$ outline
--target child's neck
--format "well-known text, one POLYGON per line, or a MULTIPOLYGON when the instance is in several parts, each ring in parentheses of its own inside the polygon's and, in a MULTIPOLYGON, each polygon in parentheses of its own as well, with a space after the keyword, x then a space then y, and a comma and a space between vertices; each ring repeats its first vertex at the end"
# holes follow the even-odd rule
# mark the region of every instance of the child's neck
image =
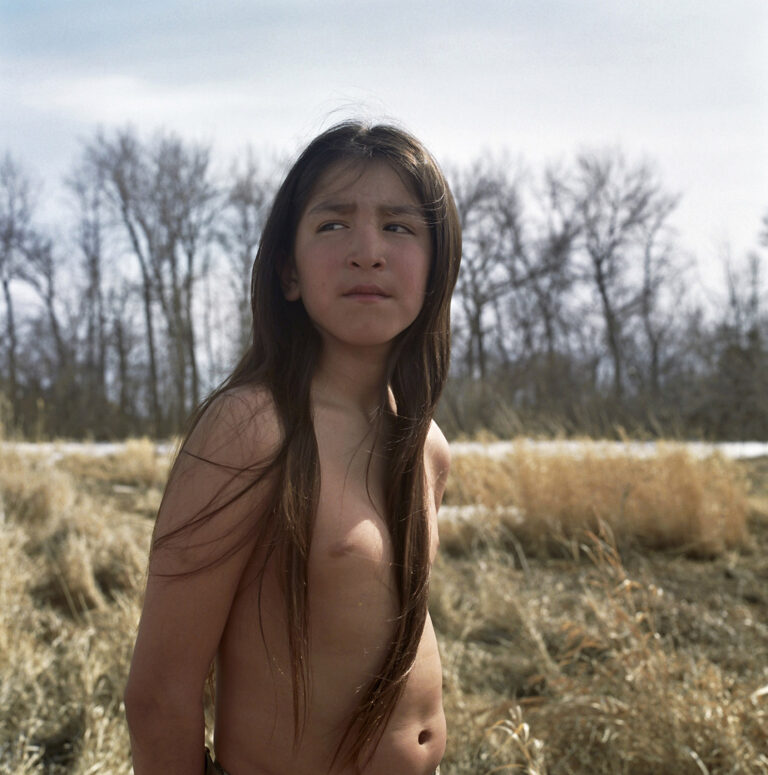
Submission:
POLYGON ((381 409, 381 391, 386 369, 386 352, 382 355, 381 351, 368 351, 330 350, 325 348, 312 380, 312 398, 315 403, 351 412, 360 413, 372 421, 381 409))

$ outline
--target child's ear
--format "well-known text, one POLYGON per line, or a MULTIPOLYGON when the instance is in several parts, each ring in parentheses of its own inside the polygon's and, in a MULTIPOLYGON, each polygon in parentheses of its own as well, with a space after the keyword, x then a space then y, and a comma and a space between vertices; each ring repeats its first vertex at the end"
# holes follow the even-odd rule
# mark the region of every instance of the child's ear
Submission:
POLYGON ((293 262, 289 261, 283 267, 281 273, 281 284, 284 296, 287 301, 296 301, 300 299, 300 291, 297 274, 293 262))

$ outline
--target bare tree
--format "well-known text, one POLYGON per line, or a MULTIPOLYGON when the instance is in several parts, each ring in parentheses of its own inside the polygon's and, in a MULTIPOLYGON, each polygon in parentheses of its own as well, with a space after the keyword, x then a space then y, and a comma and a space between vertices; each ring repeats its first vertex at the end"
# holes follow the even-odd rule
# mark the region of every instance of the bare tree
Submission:
POLYGON ((107 398, 106 366, 107 358, 107 312, 105 298, 105 258, 104 251, 105 233, 104 225, 105 211, 103 182, 99 169, 91 170, 81 165, 66 180, 67 187, 73 197, 74 213, 74 241, 81 255, 85 284, 82 295, 80 316, 85 325, 85 349, 81 376, 84 403, 89 406, 92 419, 98 425, 105 421, 107 398))
POLYGON ((114 373, 114 387, 117 403, 117 415, 114 419, 114 427, 118 433, 136 432, 141 423, 140 412, 136 404, 137 394, 148 388, 138 365, 133 363, 133 355, 142 337, 137 332, 138 327, 133 324, 134 317, 141 317, 140 311, 134 312, 131 308, 134 302, 141 300, 140 287, 134 287, 129 283, 123 283, 107 291, 106 307, 108 312, 107 325, 107 334, 113 361, 111 369, 114 373))
POLYGON ((768 349, 765 344, 768 327, 762 303, 765 294, 761 258, 755 251, 736 264, 726 257, 725 264, 727 299, 720 319, 712 329, 707 339, 709 359, 702 383, 701 400, 697 402, 695 418, 718 438, 764 438, 768 432, 768 398, 764 387, 768 378, 768 349))
POLYGON ((9 154, 5 154, 0 164, 0 275, 6 312, 8 373, 7 379, 12 425, 17 421, 19 406, 18 361, 18 337, 11 283, 21 278, 25 254, 35 237, 32 224, 33 204, 30 180, 18 164, 9 154))
POLYGON ((498 300, 520 281, 518 263, 522 210, 517 181, 509 178, 504 167, 495 167, 490 159, 475 162, 469 169, 454 174, 452 185, 463 233, 462 267, 457 284, 457 294, 466 331, 466 344, 464 358, 466 375, 484 380, 488 377, 488 337, 491 330, 491 318, 498 300))
POLYGON ((217 233, 218 240, 223 249, 228 267, 228 279, 233 292, 238 326, 235 350, 237 356, 244 351, 249 341, 251 324, 250 301, 251 271, 274 193, 274 176, 265 174, 249 150, 242 167, 236 163, 231 170, 231 184, 227 192, 226 206, 222 214, 223 227, 217 233))
POLYGON ((59 366, 63 369, 69 362, 68 352, 57 309, 57 288, 56 265, 54 257, 52 241, 48 238, 36 235, 34 239, 29 240, 24 250, 25 262, 19 273, 19 277, 32 286, 43 302, 51 333, 59 366))
POLYGON ((181 427, 189 410, 199 402, 200 385, 197 361, 194 309, 195 288, 200 273, 207 271, 209 257, 208 248, 214 237, 213 224, 217 211, 217 194, 209 177, 210 151, 206 147, 186 146, 178 137, 160 137, 153 149, 154 182, 153 191, 158 219, 156 226, 160 237, 157 250, 151 254, 151 264, 160 303, 168 326, 169 336, 176 358, 174 373, 176 385, 177 407, 176 427, 181 427))
POLYGON ((106 202, 111 208, 113 219, 124 227, 130 245, 139 266, 141 281, 143 308, 146 330, 149 366, 148 387, 154 434, 162 434, 166 428, 164 413, 161 408, 155 325, 153 310, 155 291, 151 263, 158 239, 149 213, 145 212, 145 203, 151 188, 143 150, 135 133, 129 130, 118 131, 112 140, 100 133, 84 149, 84 164, 92 168, 96 177, 102 183, 106 202))
POLYGON ((567 362, 568 337, 574 325, 570 319, 573 306, 568 297, 572 293, 575 280, 573 257, 575 246, 581 227, 574 203, 567 195, 562 173, 551 167, 543 175, 543 186, 537 196, 537 210, 541 213, 537 223, 528 223, 531 236, 523 242, 519 255, 525 282, 523 290, 530 303, 516 319, 518 327, 531 330, 526 344, 534 359, 538 359, 543 347, 543 369, 531 369, 535 381, 535 401, 544 405, 561 404, 566 392, 566 375, 562 372, 567 362), (544 342, 539 341, 539 330, 544 342))
POLYGON ((571 194, 578 209, 581 228, 581 255, 583 259, 583 276, 591 285, 596 293, 603 321, 605 340, 612 367, 613 397, 620 404, 624 390, 624 338, 628 320, 640 310, 643 297, 643 285, 635 273, 635 268, 643 266, 644 260, 642 256, 649 232, 660 229, 676 205, 676 199, 664 193, 649 166, 645 164, 628 166, 621 153, 583 154, 578 157, 571 194))
POLYGON ((764 321, 763 316, 764 287, 763 276, 763 258, 753 250, 739 263, 735 264, 727 254, 724 260, 724 269, 727 298, 724 323, 732 333, 733 341, 740 345, 745 345, 750 337, 750 332, 759 331, 764 321))
POLYGON ((168 398, 172 405, 171 415, 173 427, 180 428, 190 408, 200 399, 200 385, 197 361, 194 309, 196 283, 201 273, 207 270, 208 245, 212 242, 217 195, 210 178, 210 151, 206 148, 186 145, 176 136, 159 136, 148 146, 143 145, 131 130, 123 130, 110 139, 100 135, 86 148, 86 158, 102 178, 106 200, 125 233, 140 270, 148 350, 150 398, 156 433, 166 432, 168 415, 162 410, 160 396, 160 372, 157 354, 157 334, 155 326, 155 307, 159 308, 167 330, 173 392, 168 398))
POLYGON ((682 281, 687 268, 686 264, 675 248, 667 223, 668 217, 677 203, 670 197, 666 202, 658 201, 655 213, 647 222, 642 249, 643 269, 639 311, 647 363, 643 380, 652 407, 660 404, 662 392, 662 374, 665 352, 670 343, 676 327, 676 322, 681 315, 685 291, 682 281))

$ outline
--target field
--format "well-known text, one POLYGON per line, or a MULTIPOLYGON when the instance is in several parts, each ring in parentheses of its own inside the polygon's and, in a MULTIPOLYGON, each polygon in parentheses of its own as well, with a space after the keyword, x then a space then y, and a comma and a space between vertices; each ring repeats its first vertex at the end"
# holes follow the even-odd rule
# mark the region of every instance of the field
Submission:
MULTIPOLYGON (((441 646, 449 740, 442 775, 484 775, 491 772, 560 775, 768 774, 768 457, 736 463, 719 456, 695 458, 672 444, 644 457, 601 454, 598 447, 585 442, 580 452, 542 453, 521 444, 499 458, 457 453, 441 516, 441 552, 433 574, 430 608, 441 646)), ((70 450, 56 454, 0 448, 0 773, 129 773, 131 768, 121 697, 138 616, 151 527, 169 461, 149 441, 135 441, 101 458, 70 450)))

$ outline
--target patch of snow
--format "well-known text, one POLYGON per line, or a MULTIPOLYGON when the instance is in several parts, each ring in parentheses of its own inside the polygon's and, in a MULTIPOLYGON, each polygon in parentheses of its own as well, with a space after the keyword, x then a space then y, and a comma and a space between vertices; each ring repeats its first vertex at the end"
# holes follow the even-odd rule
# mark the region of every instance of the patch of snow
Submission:
MULTIPOLYGON (((544 440, 520 439, 515 441, 481 442, 452 442, 450 446, 454 456, 474 455, 501 458, 513 452, 517 446, 542 454, 569 454, 576 457, 588 454, 595 456, 619 456, 648 457, 656 454, 661 450, 684 449, 694 457, 703 458, 718 452, 729 459, 745 459, 768 455, 768 443, 752 441, 719 443, 662 441, 637 442, 573 440, 544 440)), ((125 442, 26 442, 0 441, 0 450, 14 451, 26 455, 45 458, 51 462, 56 462, 69 455, 80 455, 90 457, 101 457, 118 454, 125 450, 125 442)), ((157 442, 156 447, 157 455, 169 456, 174 446, 169 442, 157 442)))
POLYGON ((703 458, 718 452, 729 459, 745 459, 768 455, 768 442, 726 442, 716 443, 698 442, 656 441, 642 442, 563 440, 542 440, 522 439, 517 441, 479 442, 453 442, 450 447, 454 456, 470 455, 487 456, 493 458, 501 458, 513 452, 518 445, 524 450, 529 450, 544 454, 569 454, 576 457, 588 454, 595 456, 617 456, 650 457, 662 451, 683 449, 696 458, 703 458))
POLYGON ((522 512, 518 507, 511 505, 500 505, 493 508, 478 504, 452 505, 442 504, 438 512, 438 516, 441 521, 457 522, 466 521, 471 521, 479 516, 486 517, 492 515, 500 516, 503 515, 510 519, 518 524, 522 523, 523 519, 522 512))
MULTIPOLYGON (((28 442, 0 441, 0 451, 6 450, 29 456, 43 458, 52 463, 59 462, 62 458, 72 455, 78 455, 95 458, 118 454, 124 451, 126 447, 125 442, 28 442)), ((172 449, 172 444, 165 442, 157 442, 155 452, 159 455, 169 455, 172 449)))

